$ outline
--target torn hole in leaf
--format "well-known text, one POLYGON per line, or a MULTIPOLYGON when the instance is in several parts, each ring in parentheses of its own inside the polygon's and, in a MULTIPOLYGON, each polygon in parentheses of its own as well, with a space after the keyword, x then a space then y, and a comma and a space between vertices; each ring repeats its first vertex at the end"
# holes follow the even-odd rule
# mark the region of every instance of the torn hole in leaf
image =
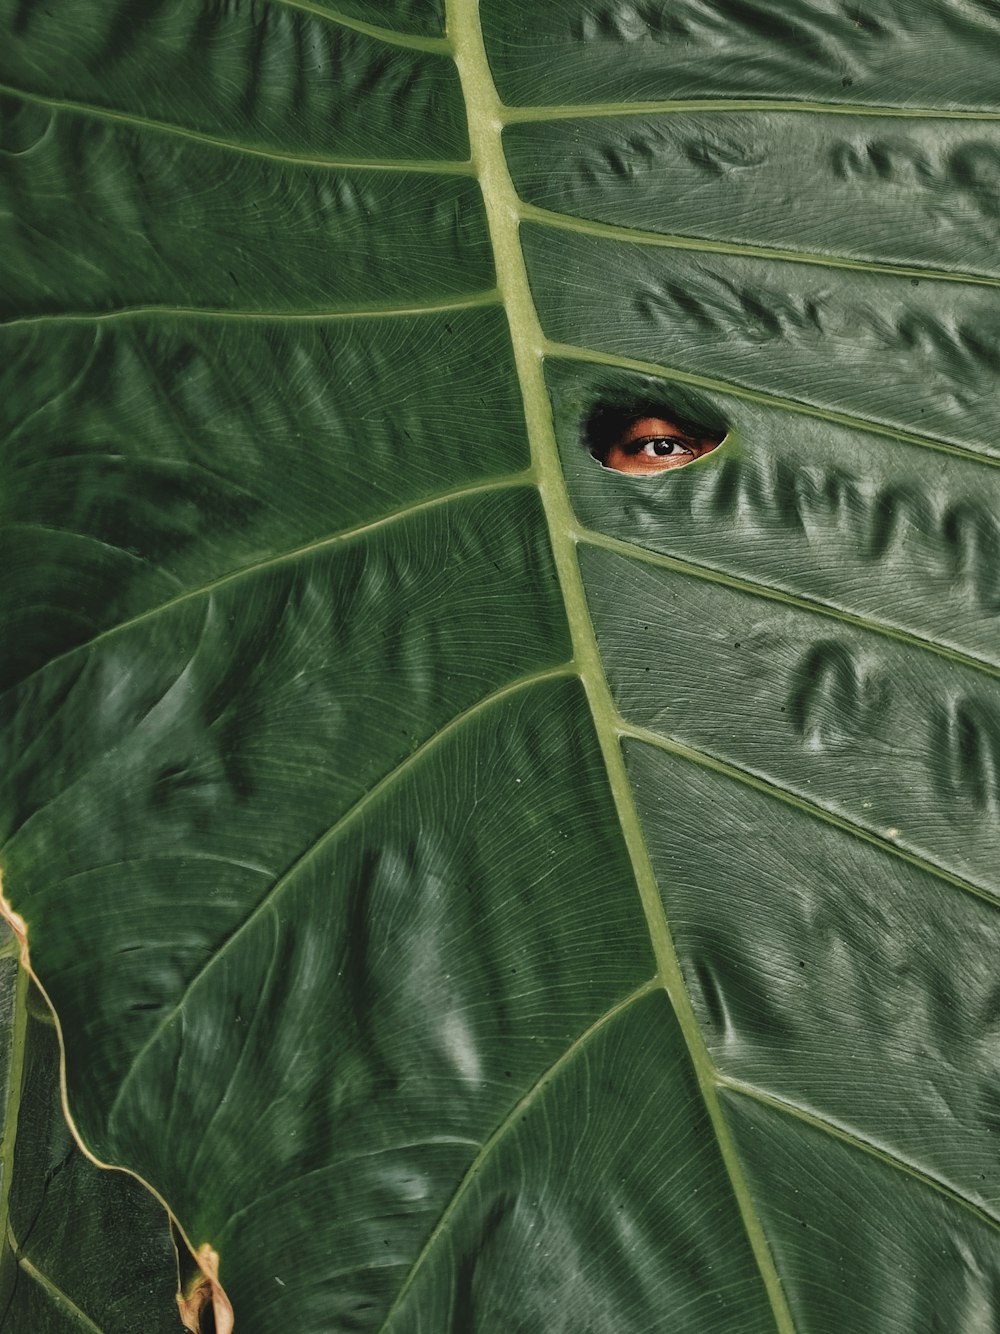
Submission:
POLYGON ((584 424, 584 442, 592 456, 608 469, 632 475, 652 475, 687 465, 716 449, 726 436, 726 429, 693 420, 680 414, 665 401, 651 398, 625 404, 601 402, 592 409, 584 424))

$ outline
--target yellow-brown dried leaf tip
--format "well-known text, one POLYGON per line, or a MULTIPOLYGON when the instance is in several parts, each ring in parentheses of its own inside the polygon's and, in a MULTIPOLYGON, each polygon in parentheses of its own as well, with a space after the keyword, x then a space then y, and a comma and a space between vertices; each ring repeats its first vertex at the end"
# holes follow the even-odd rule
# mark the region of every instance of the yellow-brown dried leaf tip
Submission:
POLYGON ((218 1280, 219 1254, 207 1243, 200 1247, 195 1257, 201 1272, 187 1293, 178 1293, 177 1299, 182 1323, 191 1334, 203 1334, 209 1326, 204 1319, 209 1310, 213 1313, 215 1334, 232 1334, 235 1322, 232 1305, 218 1280))

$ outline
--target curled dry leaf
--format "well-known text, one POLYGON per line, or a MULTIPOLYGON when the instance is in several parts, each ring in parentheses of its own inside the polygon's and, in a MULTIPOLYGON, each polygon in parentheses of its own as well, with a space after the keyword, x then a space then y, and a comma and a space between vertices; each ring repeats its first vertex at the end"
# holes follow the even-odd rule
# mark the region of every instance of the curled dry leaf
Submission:
POLYGON ((206 1329, 213 1329, 216 1334, 232 1334, 234 1327, 234 1312, 228 1297, 218 1280, 219 1255, 207 1242, 199 1248, 196 1257, 201 1273, 187 1293, 179 1293, 177 1298, 182 1324, 193 1334, 205 1334, 206 1329), (205 1323, 210 1310, 213 1323, 205 1323))

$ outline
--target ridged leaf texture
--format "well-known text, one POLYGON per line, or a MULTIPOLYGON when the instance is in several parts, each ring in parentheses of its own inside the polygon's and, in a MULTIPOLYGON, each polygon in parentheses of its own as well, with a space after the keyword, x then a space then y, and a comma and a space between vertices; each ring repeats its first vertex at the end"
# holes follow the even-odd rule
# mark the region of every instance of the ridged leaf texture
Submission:
POLYGON ((996 388, 1000 330, 1000 10, 987 0, 378 0, 4 1, 0 3, 3 497, 5 510, 4 895, 26 924, 31 966, 57 1014, 73 1128, 96 1159, 132 1170, 166 1201, 191 1247, 215 1250, 239 1334, 647 1334, 982 1334, 1000 1322, 1000 881, 1000 518, 996 388), (724 434, 721 446, 685 468, 644 478, 601 467, 584 444, 592 414, 639 404, 724 434))

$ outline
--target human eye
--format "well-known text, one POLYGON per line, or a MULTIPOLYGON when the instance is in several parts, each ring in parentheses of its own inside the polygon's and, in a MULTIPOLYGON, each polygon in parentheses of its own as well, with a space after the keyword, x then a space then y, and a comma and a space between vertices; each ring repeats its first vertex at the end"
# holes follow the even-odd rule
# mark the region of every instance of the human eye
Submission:
POLYGON ((688 446, 679 438, 666 436, 658 436, 646 439, 641 439, 624 447, 635 453, 640 453, 648 458, 673 458, 679 455, 694 456, 694 449, 688 446))
POLYGON ((612 441, 602 461, 605 467, 624 473, 647 475, 686 465, 715 445, 716 441, 708 439, 700 440, 687 435, 673 422, 665 418, 649 416, 632 419, 624 423, 612 441))

